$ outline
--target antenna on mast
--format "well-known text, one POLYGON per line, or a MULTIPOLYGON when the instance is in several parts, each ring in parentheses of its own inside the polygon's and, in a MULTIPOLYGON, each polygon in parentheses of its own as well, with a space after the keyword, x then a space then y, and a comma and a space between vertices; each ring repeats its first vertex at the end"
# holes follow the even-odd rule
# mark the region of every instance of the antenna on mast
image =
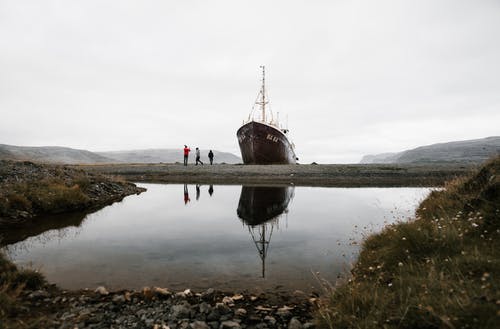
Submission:
MULTIPOLYGON (((266 98, 265 79, 265 66, 259 66, 262 70, 262 83, 261 88, 257 96, 257 98, 253 107, 252 108, 252 113, 254 113, 255 105, 260 105, 261 115, 262 113, 261 121, 266 124, 266 105, 269 104, 269 100, 266 98)), ((271 112, 271 124, 274 120, 272 111, 271 112)))
POLYGON ((264 122, 266 121, 265 112, 265 107, 266 103, 265 96, 265 66, 260 66, 261 69, 262 67, 262 82, 261 93, 262 99, 261 103, 262 117, 262 121, 264 122))

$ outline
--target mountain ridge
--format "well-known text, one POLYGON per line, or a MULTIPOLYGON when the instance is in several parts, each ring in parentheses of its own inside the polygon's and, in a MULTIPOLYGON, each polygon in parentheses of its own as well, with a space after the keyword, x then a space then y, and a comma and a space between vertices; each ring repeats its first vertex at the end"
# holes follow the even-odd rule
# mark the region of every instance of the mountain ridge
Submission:
POLYGON ((448 162, 481 163, 494 156, 500 154, 500 136, 491 136, 485 138, 469 140, 445 142, 427 145, 400 152, 385 153, 370 155, 366 155, 361 159, 360 163, 431 163, 438 162, 443 163, 448 162))
MULTIPOLYGON (((109 157, 119 161, 121 163, 160 163, 158 162, 168 163, 183 162, 183 149, 177 149, 162 148, 158 149, 154 148, 152 149, 122 150, 117 151, 95 152, 97 154, 105 157, 109 157)), ((212 150, 214 154, 214 163, 224 163, 233 164, 242 162, 241 158, 231 153, 216 150, 212 150)), ((201 161, 208 162, 208 149, 200 149, 201 161)), ((195 161, 194 149, 192 149, 189 158, 190 163, 195 161)))
MULTIPOLYGON (((59 146, 17 146, 4 144, 0 144, 0 159, 6 160, 29 161, 49 163, 68 164, 87 164, 110 163, 174 163, 183 161, 183 154, 182 149, 150 149, 128 150, 100 152, 94 152, 86 150, 59 146)), ((232 153, 213 150, 214 154, 214 163, 226 163, 233 164, 242 162, 240 158, 232 153)), ((208 150, 201 150, 201 159, 208 162, 208 150)), ((190 154, 190 163, 194 161, 194 154, 190 154)))
POLYGON ((40 162, 53 163, 75 164, 82 163, 103 163, 110 162, 113 160, 87 150, 76 149, 58 146, 42 146, 38 147, 30 146, 17 146, 4 144, 0 144, 0 159, 11 160, 19 160, 40 162))

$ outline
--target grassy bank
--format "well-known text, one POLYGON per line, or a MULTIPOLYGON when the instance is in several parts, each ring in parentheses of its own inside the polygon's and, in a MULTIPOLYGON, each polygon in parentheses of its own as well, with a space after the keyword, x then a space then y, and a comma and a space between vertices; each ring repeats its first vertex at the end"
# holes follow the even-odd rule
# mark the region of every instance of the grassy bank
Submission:
POLYGON ((32 308, 28 308, 23 301, 23 296, 36 290, 46 285, 46 281, 40 273, 31 270, 19 269, 12 263, 0 252, 0 329, 9 328, 42 328, 46 323, 47 319, 44 312, 40 312, 36 311, 32 308))
POLYGON ((444 190, 432 192, 419 206, 416 219, 410 222, 391 225, 379 234, 371 236, 365 240, 358 260, 346 281, 334 288, 327 303, 321 307, 318 317, 323 327, 336 328, 498 328, 500 324, 500 238, 500 156, 485 165, 477 172, 466 177, 457 179, 447 184, 444 190))
POLYGON ((37 164, 28 162, 0 161, 0 224, 19 223, 35 216, 93 209, 98 208, 121 199, 127 195, 138 193, 144 190, 130 183, 110 179, 101 175, 71 168, 64 166, 37 164))

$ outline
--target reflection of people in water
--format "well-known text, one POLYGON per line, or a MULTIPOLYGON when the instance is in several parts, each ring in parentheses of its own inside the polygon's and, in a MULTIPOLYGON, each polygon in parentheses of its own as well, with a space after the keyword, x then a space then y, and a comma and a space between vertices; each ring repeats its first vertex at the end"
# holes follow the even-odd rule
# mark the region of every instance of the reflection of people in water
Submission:
POLYGON ((190 200, 188 190, 187 184, 184 184, 184 200, 185 206, 190 200))
POLYGON ((200 196, 200 185, 198 184, 196 184, 196 198, 197 202, 200 196))
POLYGON ((213 185, 210 185, 208 191, 208 192, 211 197, 214 191, 213 186, 213 185))

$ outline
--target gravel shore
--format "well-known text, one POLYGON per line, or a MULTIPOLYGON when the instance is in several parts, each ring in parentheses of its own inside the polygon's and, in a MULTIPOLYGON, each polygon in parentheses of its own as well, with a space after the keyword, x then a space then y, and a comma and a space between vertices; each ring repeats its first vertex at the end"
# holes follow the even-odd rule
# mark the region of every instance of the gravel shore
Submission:
POLYGON ((304 186, 332 186, 346 187, 369 186, 388 187, 395 186, 441 186, 446 181, 455 177, 471 171, 471 165, 453 164, 430 164, 426 165, 368 164, 306 165, 234 165, 224 164, 197 166, 193 165, 185 166, 178 164, 106 164, 102 165, 87 165, 75 166, 91 172, 119 176, 129 181, 140 182, 185 183, 216 184, 256 184, 271 185, 280 184, 304 186))
POLYGON ((303 292, 298 291, 285 295, 262 294, 258 295, 231 293, 225 293, 211 289, 201 292, 194 292, 188 289, 180 292, 172 292, 165 288, 145 288, 141 291, 128 291, 108 292, 105 287, 99 287, 94 291, 67 292, 48 287, 49 288, 33 291, 26 291, 22 297, 24 307, 20 307, 22 314, 17 315, 21 318, 33 315, 42 315, 44 328, 59 328, 63 329, 86 328, 121 328, 188 329, 288 328, 295 329, 315 327, 313 315, 318 302, 317 296, 306 296, 303 292))

